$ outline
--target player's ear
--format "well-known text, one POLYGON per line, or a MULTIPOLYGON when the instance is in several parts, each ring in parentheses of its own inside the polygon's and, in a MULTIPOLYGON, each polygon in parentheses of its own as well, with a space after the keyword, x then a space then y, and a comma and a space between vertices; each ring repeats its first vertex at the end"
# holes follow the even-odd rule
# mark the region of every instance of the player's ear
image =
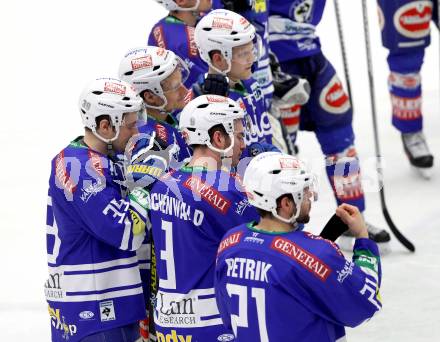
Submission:
POLYGON ((226 60, 220 51, 213 51, 211 54, 211 60, 213 65, 217 68, 221 70, 225 70, 227 69, 227 65, 226 60))
POLYGON ((156 106, 160 106, 163 104, 163 100, 158 96, 152 93, 151 91, 147 90, 142 95, 144 102, 149 105, 156 106))

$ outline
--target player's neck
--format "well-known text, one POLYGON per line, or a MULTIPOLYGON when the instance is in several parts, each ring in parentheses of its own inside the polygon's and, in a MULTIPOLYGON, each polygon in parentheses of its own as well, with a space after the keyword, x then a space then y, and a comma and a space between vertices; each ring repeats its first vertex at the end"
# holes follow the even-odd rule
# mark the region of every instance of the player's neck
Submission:
POLYGON ((215 152, 206 147, 198 147, 193 151, 193 155, 191 159, 188 164, 189 167, 201 167, 207 169, 208 171, 212 171, 221 169, 221 160, 219 155, 215 152))
POLYGON ((260 219, 260 221, 254 228, 258 230, 269 232, 278 232, 276 233, 290 232, 294 230, 295 229, 295 225, 284 222, 275 218, 274 218, 265 217, 260 219))
POLYGON ((86 130, 85 133, 83 141, 89 148, 104 155, 108 155, 107 145, 106 143, 98 138, 91 132, 86 130))
POLYGON ((170 15, 182 21, 187 25, 193 27, 195 27, 197 22, 197 16, 196 12, 190 11, 172 11, 171 10, 170 15))
POLYGON ((168 114, 167 112, 161 111, 157 109, 149 108, 147 110, 148 115, 152 117, 157 120, 162 121, 166 121, 168 114))

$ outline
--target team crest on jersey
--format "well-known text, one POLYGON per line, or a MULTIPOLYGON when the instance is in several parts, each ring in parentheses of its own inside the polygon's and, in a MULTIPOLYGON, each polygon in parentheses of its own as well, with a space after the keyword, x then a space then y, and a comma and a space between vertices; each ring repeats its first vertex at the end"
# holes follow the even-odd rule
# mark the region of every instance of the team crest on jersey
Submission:
POLYGON ((343 88, 342 84, 337 75, 334 75, 327 85, 325 86, 321 92, 319 100, 321 107, 325 110, 333 114, 343 114, 349 110, 350 106, 349 99, 343 88))
POLYGON ((290 12, 290 16, 295 22, 302 23, 306 23, 311 21, 313 8, 314 6, 314 0, 295 0, 292 5, 289 12, 290 12))
POLYGON ((432 16, 432 12, 433 2, 425 0, 423 1, 413 1, 399 8, 394 15, 394 24, 397 31, 405 37, 416 39, 426 37, 430 32, 430 23, 432 16))
POLYGON ((134 71, 142 69, 151 68, 153 65, 152 57, 151 55, 148 55, 133 59, 131 62, 132 70, 134 71))

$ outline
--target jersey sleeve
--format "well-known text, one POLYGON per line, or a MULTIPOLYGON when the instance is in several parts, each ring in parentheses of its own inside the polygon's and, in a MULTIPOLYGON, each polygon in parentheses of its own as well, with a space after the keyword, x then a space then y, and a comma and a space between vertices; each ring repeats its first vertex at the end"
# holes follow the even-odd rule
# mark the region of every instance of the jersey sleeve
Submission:
POLYGON ((135 250, 139 248, 144 240, 146 227, 149 228, 149 223, 147 215, 146 202, 147 195, 146 190, 140 189, 133 190, 128 196, 122 196, 120 188, 114 181, 105 169, 106 173, 97 179, 88 175, 82 175, 80 181, 83 187, 82 189, 77 189, 72 199, 72 205, 78 218, 84 222, 84 226, 87 231, 98 239, 108 244, 123 250, 135 250), (99 187, 95 187, 98 181, 100 183, 99 187), (94 188, 96 193, 90 191, 94 188), (83 184, 89 184, 87 188, 83 184), (84 191, 89 188, 89 192, 84 191))
POLYGON ((380 259, 377 246, 374 242, 368 239, 357 239, 354 248, 354 253, 352 261, 346 259, 337 247, 333 247, 329 241, 322 239, 319 243, 322 248, 322 252, 315 255, 306 251, 302 258, 303 271, 299 274, 290 274, 290 278, 296 285, 290 287, 292 294, 311 311, 327 320, 339 325, 355 327, 374 316, 382 307, 380 292, 381 272, 380 259))

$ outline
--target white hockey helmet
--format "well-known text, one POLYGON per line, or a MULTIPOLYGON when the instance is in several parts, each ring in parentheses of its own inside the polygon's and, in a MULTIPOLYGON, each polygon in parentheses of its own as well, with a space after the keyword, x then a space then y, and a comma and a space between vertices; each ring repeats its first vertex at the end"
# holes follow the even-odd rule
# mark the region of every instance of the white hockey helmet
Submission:
POLYGON ((179 87, 185 82, 189 75, 189 70, 186 64, 172 51, 153 46, 148 46, 143 48, 137 48, 129 50, 121 61, 119 68, 119 77, 123 80, 133 85, 139 95, 146 90, 150 91, 154 94, 158 96, 163 100, 163 104, 159 106, 153 106, 145 103, 146 107, 158 109, 163 109, 167 106, 166 92, 177 90, 177 88, 166 90, 163 89, 161 82, 168 78, 178 68, 182 74, 182 80, 179 87))
POLYGON ((118 79, 110 78, 98 78, 88 84, 81 93, 79 100, 79 107, 82 119, 83 125, 91 129, 95 136, 106 143, 110 143, 118 138, 120 128, 123 123, 123 114, 130 112, 139 112, 142 117, 143 107, 142 100, 131 85, 118 79), (108 139, 101 137, 97 132, 97 127, 96 118, 104 115, 108 115, 115 129, 116 133, 115 137, 108 139))
POLYGON ((187 145, 206 145, 212 150, 217 152, 226 154, 233 148, 234 142, 234 120, 244 118, 244 112, 236 102, 226 97, 215 95, 203 95, 194 99, 187 104, 180 115, 179 128, 186 141, 187 145), (222 124, 231 140, 231 145, 227 148, 223 150, 212 146, 210 137, 208 131, 214 126, 222 124))
POLYGON ((256 36, 256 31, 254 26, 246 19, 242 16, 234 12, 222 9, 212 11, 203 17, 198 23, 195 29, 195 41, 199 51, 200 57, 211 67, 219 73, 226 74, 231 70, 232 48, 244 45, 250 42, 255 42, 256 36), (228 63, 228 70, 222 71, 213 66, 209 52, 219 50, 228 63))
POLYGON ((164 7, 169 11, 195 11, 198 9, 200 2, 200 0, 196 0, 195 6, 187 8, 178 6, 177 3, 173 0, 154 0, 158 3, 164 7))
POLYGON ((313 173, 309 172, 304 162, 293 156, 278 152, 264 152, 253 158, 249 164, 245 172, 243 182, 247 192, 250 204, 257 208, 270 212, 278 219, 287 223, 293 223, 299 216, 302 202, 304 198, 304 189, 308 188, 314 195, 316 201, 316 177, 313 173), (281 217, 277 212, 277 199, 281 196, 287 194, 292 195, 297 211, 288 219, 281 217))

